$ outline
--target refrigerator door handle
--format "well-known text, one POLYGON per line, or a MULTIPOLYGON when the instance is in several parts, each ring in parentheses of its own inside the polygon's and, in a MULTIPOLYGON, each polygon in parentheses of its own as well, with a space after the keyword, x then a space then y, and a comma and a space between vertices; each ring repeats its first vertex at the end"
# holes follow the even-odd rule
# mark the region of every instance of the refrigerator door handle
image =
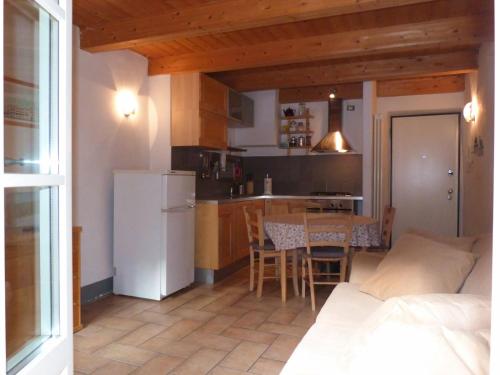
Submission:
POLYGON ((195 205, 191 206, 192 205, 184 205, 180 206, 177 206, 171 207, 164 209, 161 210, 162 213, 168 213, 183 212, 187 210, 191 209, 195 207, 195 205))

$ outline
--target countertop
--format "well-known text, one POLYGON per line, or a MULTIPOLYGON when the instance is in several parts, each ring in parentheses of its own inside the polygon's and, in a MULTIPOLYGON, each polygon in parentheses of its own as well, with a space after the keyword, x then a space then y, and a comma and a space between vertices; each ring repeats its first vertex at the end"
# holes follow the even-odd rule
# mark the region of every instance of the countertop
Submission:
POLYGON ((303 200, 343 200, 362 201, 364 197, 360 196, 321 196, 313 195, 315 196, 307 195, 270 195, 248 196, 239 196, 237 195, 231 198, 229 197, 225 197, 210 199, 197 199, 196 201, 200 203, 215 204, 223 204, 264 199, 287 199, 294 200, 292 199, 303 200))

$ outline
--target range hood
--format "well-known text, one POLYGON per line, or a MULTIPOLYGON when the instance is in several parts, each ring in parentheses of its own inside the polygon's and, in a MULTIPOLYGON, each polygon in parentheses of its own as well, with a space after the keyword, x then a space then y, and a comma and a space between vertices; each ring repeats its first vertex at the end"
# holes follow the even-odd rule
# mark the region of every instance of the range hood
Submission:
POLYGON ((313 152, 345 153, 353 150, 342 131, 342 99, 330 99, 328 103, 328 132, 312 149, 313 152))

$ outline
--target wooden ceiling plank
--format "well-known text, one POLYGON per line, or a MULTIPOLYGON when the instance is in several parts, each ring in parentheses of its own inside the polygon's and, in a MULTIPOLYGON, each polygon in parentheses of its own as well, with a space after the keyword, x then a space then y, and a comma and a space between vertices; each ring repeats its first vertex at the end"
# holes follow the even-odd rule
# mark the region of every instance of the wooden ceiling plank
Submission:
POLYGON ((377 97, 388 97, 414 95, 434 94, 443 93, 463 92, 465 89, 465 75, 448 75, 446 76, 423 77, 397 80, 379 81, 377 84, 377 97))
POLYGON ((336 61, 331 61, 313 64, 298 64, 287 66, 236 71, 214 74, 216 79, 239 91, 246 91, 327 85, 354 82, 359 82, 367 80, 384 80, 441 75, 451 75, 467 73, 477 69, 477 50, 460 51, 407 57, 382 58, 357 62, 347 61, 340 62, 336 61))
POLYGON ((302 38, 227 49, 214 50, 210 52, 156 59, 150 60, 150 74, 160 74, 187 71, 213 72, 294 63, 299 62, 331 59, 373 54, 388 53, 395 51, 416 50, 424 48, 444 46, 450 47, 473 46, 492 38, 492 23, 479 16, 466 17, 461 17, 442 19, 413 24, 409 24, 327 35, 302 38))
POLYGON ((361 2, 357 0, 318 1, 310 0, 263 0, 256 2, 245 0, 223 0, 163 13, 108 22, 81 31, 81 47, 90 51, 98 51, 128 48, 144 42, 167 38, 174 39, 182 37, 189 37, 258 27, 290 22, 392 7, 427 2, 431 0, 365 0, 361 2))

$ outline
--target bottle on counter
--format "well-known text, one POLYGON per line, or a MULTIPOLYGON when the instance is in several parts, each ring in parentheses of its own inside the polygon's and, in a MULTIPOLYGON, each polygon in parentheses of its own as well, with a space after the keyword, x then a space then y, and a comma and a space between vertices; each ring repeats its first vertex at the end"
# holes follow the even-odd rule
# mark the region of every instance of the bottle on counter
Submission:
POLYGON ((246 177, 246 193, 249 195, 253 195, 254 193, 254 188, 253 175, 251 174, 247 174, 246 177))
POLYGON ((269 177, 269 174, 266 174, 266 176, 264 179, 264 195, 272 195, 272 178, 269 177))

